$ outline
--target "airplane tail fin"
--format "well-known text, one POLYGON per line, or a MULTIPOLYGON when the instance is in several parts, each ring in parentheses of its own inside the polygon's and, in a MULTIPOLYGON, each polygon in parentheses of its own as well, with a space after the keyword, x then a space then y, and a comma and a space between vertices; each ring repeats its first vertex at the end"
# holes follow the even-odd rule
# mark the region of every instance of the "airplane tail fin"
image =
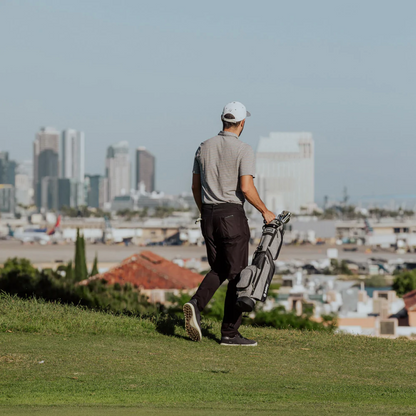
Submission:
POLYGON ((57 219, 56 223, 52 229, 47 232, 47 235, 53 235, 55 233, 56 229, 58 229, 60 227, 61 221, 61 215, 59 215, 57 219))

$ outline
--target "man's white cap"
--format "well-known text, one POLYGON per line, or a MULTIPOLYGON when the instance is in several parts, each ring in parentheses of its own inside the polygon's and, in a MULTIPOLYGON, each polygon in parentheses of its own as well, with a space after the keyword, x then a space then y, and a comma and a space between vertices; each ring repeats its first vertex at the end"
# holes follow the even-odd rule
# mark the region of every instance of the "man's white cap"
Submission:
POLYGON ((221 117, 222 120, 228 122, 232 123, 236 123, 241 121, 248 117, 252 115, 247 111, 245 106, 241 103, 236 101, 234 101, 229 103, 224 107, 221 117), (229 114, 231 114, 236 118, 232 119, 228 119, 223 116, 229 114))

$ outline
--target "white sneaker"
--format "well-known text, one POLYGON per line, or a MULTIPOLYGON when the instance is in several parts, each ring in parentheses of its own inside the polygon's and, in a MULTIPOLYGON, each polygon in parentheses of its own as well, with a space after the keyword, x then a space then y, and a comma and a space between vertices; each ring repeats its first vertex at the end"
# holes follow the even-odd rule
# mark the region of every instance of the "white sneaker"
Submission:
POLYGON ((199 341, 202 339, 202 335, 200 325, 200 313, 197 307, 196 300, 191 300, 183 306, 183 310, 185 319, 185 329, 189 337, 194 341, 199 341))

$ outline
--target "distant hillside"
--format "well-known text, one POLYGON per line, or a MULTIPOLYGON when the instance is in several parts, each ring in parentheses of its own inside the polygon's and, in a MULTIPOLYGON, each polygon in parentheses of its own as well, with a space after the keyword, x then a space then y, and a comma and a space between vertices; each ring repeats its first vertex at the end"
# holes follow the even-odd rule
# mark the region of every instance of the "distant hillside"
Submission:
POLYGON ((183 415, 221 415, 272 414, 276 415, 369 414, 416 414, 414 363, 415 344, 411 341, 294 331, 279 331, 267 328, 244 327, 240 330, 245 336, 255 338, 259 343, 258 348, 219 347, 220 323, 210 322, 204 324, 204 340, 199 344, 186 339, 181 322, 164 317, 143 319, 89 311, 82 308, 21 299, 0 294, 0 414, 17 415, 38 410, 41 415, 58 414, 97 415, 150 414, 183 415))

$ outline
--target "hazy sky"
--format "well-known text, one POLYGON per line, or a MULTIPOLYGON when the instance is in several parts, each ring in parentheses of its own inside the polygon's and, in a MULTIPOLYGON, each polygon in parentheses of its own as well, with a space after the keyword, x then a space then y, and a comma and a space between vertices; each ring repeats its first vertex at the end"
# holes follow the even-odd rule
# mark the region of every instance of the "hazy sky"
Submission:
POLYGON ((416 1, 390 0, 221 1, 55 0, 0 0, 0 115, 0 149, 9 151, 15 160, 32 158, 32 143, 38 127, 75 128, 86 132, 87 173, 104 173, 105 152, 108 145, 123 140, 128 140, 132 149, 145 145, 157 158, 157 188, 172 194, 189 190, 193 155, 200 142, 218 133, 222 108, 228 101, 242 101, 252 114, 241 139, 256 148, 259 137, 274 131, 310 131, 314 135, 316 154, 316 201, 320 203, 324 195, 340 199, 343 187, 348 186, 351 196, 415 193, 416 156, 416 1))

